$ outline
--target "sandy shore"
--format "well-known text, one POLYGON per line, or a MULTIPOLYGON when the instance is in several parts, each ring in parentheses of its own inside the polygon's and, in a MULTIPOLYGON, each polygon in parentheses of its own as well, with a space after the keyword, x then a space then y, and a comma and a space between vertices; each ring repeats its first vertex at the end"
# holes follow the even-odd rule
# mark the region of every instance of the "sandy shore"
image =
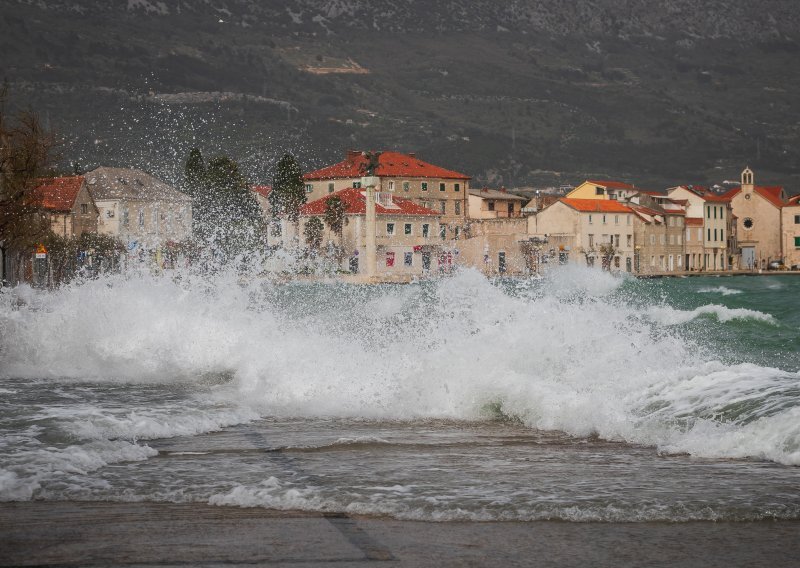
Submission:
POLYGON ((341 515, 217 507, 187 504, 79 502, 0 503, 0 566, 282 566, 378 566, 564 566, 568 567, 637 566, 766 566, 777 567, 800 566, 800 521, 741 523, 576 523, 554 522, 413 522, 382 518, 358 518, 341 515))

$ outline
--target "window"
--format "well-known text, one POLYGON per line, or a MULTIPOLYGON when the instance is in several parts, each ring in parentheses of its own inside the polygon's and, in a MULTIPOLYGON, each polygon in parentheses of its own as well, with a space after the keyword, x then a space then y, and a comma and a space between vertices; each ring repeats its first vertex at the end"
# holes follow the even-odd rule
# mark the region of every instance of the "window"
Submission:
POLYGON ((439 190, 440 192, 444 192, 445 190, 445 183, 443 182, 442 181, 439 185, 439 190))
POLYGON ((745 218, 743 222, 743 225, 745 229, 752 229, 752 228, 754 224, 753 220, 750 218, 745 218))
POLYGON ((714 241, 715 241, 719 240, 717 238, 717 229, 714 229, 714 241))
POLYGON ((605 224, 606 224, 606 217, 605 213, 602 217, 602 223, 605 224))
POLYGON ((140 209, 138 212, 138 224, 139 228, 143 228, 145 224, 145 213, 144 209, 140 209))
POLYGON ((666 236, 663 234, 661 234, 660 237, 660 243, 661 245, 665 245, 666 243, 666 236))
POLYGON ((669 243, 670 245, 674 245, 675 243, 675 235, 671 234, 669 236, 669 243))
POLYGON ((494 211, 495 209, 495 202, 492 200, 488 200, 487 203, 488 211, 494 211))
POLYGON ((404 235, 411 235, 412 233, 412 224, 410 223, 405 223, 404 226, 404 235))
POLYGON ((720 241, 724 241, 724 230, 722 229, 720 229, 720 241))
POLYGON ((311 193, 313 190, 313 184, 306 184, 305 187, 306 193, 311 193))
POLYGON ((794 246, 798 248, 800 248, 800 236, 796 236, 795 238, 794 236, 794 246))
POLYGON ((335 187, 334 183, 329 183, 328 186, 328 193, 332 193, 335 191, 335 187))
POLYGON ((395 185, 394 181, 389 181, 388 184, 388 191, 394 191, 395 187, 395 185))
POLYGON ((713 207, 713 218, 716 219, 717 217, 717 207, 713 207))
POLYGON ((800 215, 795 215, 794 218, 794 223, 796 224, 800 224, 800 215))
POLYGON ((455 213, 456 215, 460 215, 461 213, 461 202, 459 201, 455 201, 454 206, 455 204, 455 213))
POLYGON ((588 215, 588 223, 591 224, 592 224, 592 215, 590 215, 592 214, 588 215))
POLYGON ((655 245, 656 243, 656 239, 655 235, 650 234, 650 243, 651 245, 655 245))
POLYGON ((129 209, 125 208, 122 213, 122 220, 123 226, 127 227, 129 224, 129 209))
POLYGON ((711 216, 711 210, 710 206, 707 206, 706 209, 706 214, 707 218, 710 218, 711 216))
POLYGON ((630 215, 626 215, 626 220, 627 220, 626 224, 629 225, 631 225, 631 217, 630 215))
POLYGON ((447 239, 446 238, 446 226, 440 226, 440 232, 439 230, 440 238, 443 240, 447 239))
POLYGON ((354 181, 352 187, 357 189, 360 188, 361 188, 361 182, 359 181, 354 181))
POLYGON ((421 191, 428 191, 428 183, 426 182, 421 182, 421 191))
POLYGON ((404 181, 402 185, 402 188, 404 192, 409 192, 410 190, 410 184, 408 181, 404 181))
POLYGON ((627 236, 626 234, 626 245, 629 249, 632 245, 632 235, 628 234, 627 236))
POLYGON ((459 192, 460 190, 460 185, 459 183, 455 183, 454 186, 454 190, 455 192, 459 192))
POLYGON ((616 225, 620 224, 619 223, 619 215, 615 215, 615 219, 614 220, 616 225))
POLYGON ((456 227, 454 231, 454 237, 455 239, 459 239, 460 235, 460 227, 456 227))
POLYGON ((710 241, 711 241, 711 230, 709 227, 707 230, 707 240, 710 241))
POLYGON ((81 214, 88 214, 88 204, 81 204, 81 214))
POLYGON ((614 235, 614 246, 617 248, 619 248, 620 244, 620 236, 621 235, 618 234, 614 235))
POLYGON ((411 252, 405 252, 404 255, 404 266, 409 267, 413 266, 413 253, 411 252))
POLYGON ((651 256, 651 266, 654 267, 655 267, 655 256, 651 256))
POLYGON ((393 223, 387 223, 386 228, 386 232, 388 236, 393 236, 395 232, 395 224, 393 223))
POLYGON ((157 228, 159 223, 158 208, 154 205, 152 212, 152 223, 153 227, 157 228))
POLYGON ((389 267, 393 267, 394 265, 395 257, 395 253, 392 251, 388 251, 390 252, 386 252, 386 266, 389 267))
POLYGON ((588 234, 588 246, 590 249, 594 247, 594 234, 588 234))
POLYGON ((595 189, 596 195, 604 195, 604 188, 595 186, 595 189))
POLYGON ((423 238, 428 238, 429 236, 429 231, 430 225, 426 223, 422 225, 422 234, 423 238))
POLYGON ((441 202, 440 200, 440 211, 442 214, 446 214, 446 201, 442 200, 441 202))

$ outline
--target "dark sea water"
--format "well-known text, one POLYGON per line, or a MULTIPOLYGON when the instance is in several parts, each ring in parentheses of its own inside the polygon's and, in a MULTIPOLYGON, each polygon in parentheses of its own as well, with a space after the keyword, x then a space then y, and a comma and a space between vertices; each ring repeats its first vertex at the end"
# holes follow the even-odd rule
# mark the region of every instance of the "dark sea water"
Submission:
POLYGON ((800 278, 786 275, 633 280, 584 269, 563 268, 538 279, 491 281, 469 270, 449 278, 403 286, 354 287, 335 284, 273 284, 259 278, 222 275, 209 280, 187 275, 115 277, 48 292, 19 288, 0 292, 0 500, 157 501, 353 513, 425 520, 483 520, 652 521, 800 519, 800 278))

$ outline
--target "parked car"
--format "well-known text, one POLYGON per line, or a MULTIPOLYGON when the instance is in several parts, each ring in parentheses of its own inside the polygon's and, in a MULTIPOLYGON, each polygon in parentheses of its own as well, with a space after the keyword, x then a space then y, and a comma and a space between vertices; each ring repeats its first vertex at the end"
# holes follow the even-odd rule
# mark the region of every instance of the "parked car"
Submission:
POLYGON ((769 262, 768 266, 768 270, 788 270, 788 267, 785 266, 781 260, 774 260, 769 262))

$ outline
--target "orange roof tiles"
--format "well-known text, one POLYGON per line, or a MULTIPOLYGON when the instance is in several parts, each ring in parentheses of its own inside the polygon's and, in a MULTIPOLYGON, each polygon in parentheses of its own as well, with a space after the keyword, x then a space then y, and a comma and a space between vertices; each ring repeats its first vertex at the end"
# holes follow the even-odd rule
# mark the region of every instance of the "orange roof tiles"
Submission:
MULTIPOLYGON (((301 215, 311 216, 324 214, 327 200, 334 196, 339 197, 345 205, 346 213, 350 215, 364 215, 366 211, 366 198, 361 189, 348 188, 307 203, 301 207, 301 215)), ((407 199, 393 197, 392 201, 397 208, 386 208, 376 201, 376 214, 381 215, 389 215, 439 216, 439 213, 431 209, 420 206, 407 199)))
MULTIPOLYGON (((432 178, 470 180, 470 176, 427 163, 411 155, 388 151, 380 153, 375 175, 386 177, 432 178)), ((337 179, 346 178, 357 178, 365 175, 365 169, 369 159, 361 153, 350 151, 345 160, 333 165, 307 173, 303 177, 307 180, 337 179)))
POLYGON ((265 198, 267 198, 269 194, 272 190, 272 186, 258 185, 254 185, 250 187, 251 191, 255 192, 265 198))
POLYGON ((34 202, 42 208, 57 211, 71 211, 75 204, 76 199, 85 179, 83 176, 71 176, 67 177, 59 177, 39 180, 40 184, 33 190, 32 194, 34 202))
MULTIPOLYGON (((786 203, 781 197, 784 189, 780 186, 754 186, 754 191, 768 201, 777 208, 783 207, 786 203)), ((722 196, 726 198, 725 200, 730 200, 741 191, 741 188, 736 188, 729 191, 722 196)))
POLYGON ((633 212, 630 207, 615 200, 605 200, 566 198, 561 198, 559 201, 581 212, 608 212, 629 213, 633 212))

